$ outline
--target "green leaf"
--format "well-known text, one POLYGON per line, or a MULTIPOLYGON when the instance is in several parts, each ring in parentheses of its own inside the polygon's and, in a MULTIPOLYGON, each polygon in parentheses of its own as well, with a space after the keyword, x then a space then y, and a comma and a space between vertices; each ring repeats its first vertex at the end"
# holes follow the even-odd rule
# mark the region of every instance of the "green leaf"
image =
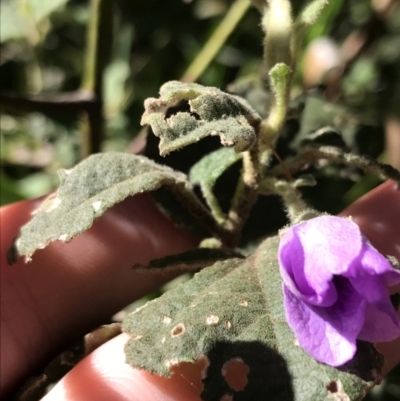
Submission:
POLYGON ((28 36, 30 34, 27 22, 38 24, 56 10, 67 3, 68 0, 24 0, 20 1, 10 0, 1 0, 0 25, 0 39, 1 43, 5 42, 11 39, 17 39, 28 36))
POLYGON ((235 152, 230 148, 221 148, 202 158, 198 163, 194 165, 190 171, 189 176, 190 181, 194 184, 199 184, 201 188, 203 195, 207 202, 215 218, 219 221, 223 222, 226 218, 225 214, 222 210, 213 192, 213 188, 218 178, 231 166, 242 158, 242 155, 235 152))
POLYGON ((24 256, 29 260, 32 254, 38 249, 42 249, 52 241, 59 240, 66 242, 90 228, 94 220, 99 217, 108 209, 117 203, 132 195, 155 190, 162 186, 181 186, 191 192, 191 185, 184 174, 175 171, 168 167, 159 165, 142 156, 111 152, 91 156, 70 170, 60 170, 61 185, 57 192, 44 201, 31 221, 21 229, 21 233, 10 252, 10 262, 15 261, 18 256, 24 256))
POLYGON ((160 137, 160 154, 165 155, 173 151, 194 143, 209 135, 219 135, 223 146, 233 146, 236 152, 245 151, 252 147, 256 140, 261 117, 257 114, 245 100, 239 97, 225 93, 214 87, 206 87, 196 84, 187 84, 176 81, 171 81, 163 85, 160 90, 160 99, 150 98, 145 101, 145 112, 142 118, 141 125, 149 124, 156 136, 160 137), (170 107, 181 101, 187 101, 191 111, 169 115, 170 107))
POLYGON ((194 362, 201 359, 207 361, 207 369, 204 373, 202 399, 210 401, 219 400, 228 395, 232 395, 234 401, 255 400, 305 401, 316 400, 320 401, 337 399, 350 400, 360 400, 379 377, 382 359, 370 343, 361 343, 354 359, 339 370, 319 363, 301 349, 296 343, 295 336, 286 323, 283 301, 282 286, 277 259, 278 237, 274 237, 263 242, 255 254, 247 259, 230 258, 204 269, 191 280, 148 303, 128 316, 123 323, 123 330, 132 336, 125 348, 127 360, 132 366, 169 377, 171 367, 183 361, 194 362), (234 391, 224 378, 224 371, 229 362, 240 360, 248 367, 247 384, 243 391, 234 391))

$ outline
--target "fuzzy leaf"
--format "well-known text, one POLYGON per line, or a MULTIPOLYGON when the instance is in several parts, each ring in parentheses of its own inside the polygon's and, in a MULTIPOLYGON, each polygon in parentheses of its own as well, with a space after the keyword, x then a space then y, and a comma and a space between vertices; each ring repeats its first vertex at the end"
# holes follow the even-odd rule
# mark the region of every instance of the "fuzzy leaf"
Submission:
POLYGON ((184 174, 176 172, 170 168, 159 165, 142 156, 111 152, 91 156, 79 164, 71 170, 60 170, 61 185, 57 192, 44 201, 31 221, 21 229, 20 234, 9 253, 10 257, 10 262, 14 262, 19 256, 25 256, 28 260, 36 250, 43 248, 53 241, 58 240, 66 242, 90 228, 94 220, 99 217, 108 209, 117 203, 134 194, 157 190, 161 185, 174 186, 183 186, 191 191, 191 185, 184 174))
POLYGON ((145 101, 145 112, 142 118, 141 125, 150 124, 155 135, 161 138, 159 146, 161 155, 165 155, 173 151, 196 142, 209 135, 219 135, 223 146, 233 146, 236 152, 240 152, 250 149, 255 142, 261 118, 244 99, 225 93, 214 87, 206 87, 196 84, 183 83, 176 81, 171 81, 163 85, 160 90, 160 99, 150 98, 145 101), (187 101, 191 112, 178 112, 169 116, 167 112, 169 106, 173 106, 177 101, 187 101))
POLYGON ((213 192, 213 188, 217 180, 229 167, 242 158, 241 154, 235 153, 233 149, 229 148, 221 148, 202 158, 198 163, 194 165, 190 171, 189 176, 190 181, 194 184, 199 184, 201 188, 203 195, 214 215, 218 220, 223 221, 225 216, 213 192))
POLYGON ((341 396, 343 400, 360 400, 378 377, 383 360, 370 343, 361 343, 354 359, 339 370, 319 363, 307 354, 298 346, 293 333, 287 325, 283 305, 282 284, 277 260, 278 236, 264 241, 255 254, 245 260, 233 258, 218 262, 196 274, 192 280, 154 300, 129 315, 123 323, 123 330, 132 336, 125 348, 127 360, 132 366, 165 376, 170 375, 170 367, 183 361, 190 362, 205 358, 208 364, 203 381, 204 387, 202 398, 208 401, 222 400, 224 395, 232 395, 234 401, 252 400, 256 401, 269 400, 290 401, 331 400, 341 396), (229 386, 223 375, 228 362, 240 359, 248 368, 247 385, 243 391, 236 391, 229 386))

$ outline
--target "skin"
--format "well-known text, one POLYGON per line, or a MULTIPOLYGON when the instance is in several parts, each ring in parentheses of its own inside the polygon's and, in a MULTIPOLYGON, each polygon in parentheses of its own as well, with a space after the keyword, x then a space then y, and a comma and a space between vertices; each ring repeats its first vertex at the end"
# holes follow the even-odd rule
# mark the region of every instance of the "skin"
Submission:
MULTIPOLYGON (((147 195, 140 195, 129 199, 114 207, 96 221, 90 230, 67 244, 55 242, 35 254, 31 263, 26 265, 21 261, 11 267, 6 263, 5 254, 13 238, 40 202, 36 201, 20 202, 0 209, 1 235, 1 397, 10 394, 30 375, 38 374, 46 361, 62 350, 69 342, 107 320, 115 312, 174 277, 177 273, 138 273, 129 269, 133 264, 146 262, 155 258, 182 251, 196 245, 197 239, 176 228, 158 212, 147 195)), ((174 367, 172 379, 164 378, 134 369, 124 363, 123 347, 129 336, 123 334, 106 343, 88 356, 60 381, 43 400, 48 401, 79 401, 84 400, 111 401, 195 401, 200 400, 202 363, 187 363, 174 367)), ((350 215, 377 249, 400 259, 400 193, 393 182, 387 182, 361 199, 344 211, 343 215, 350 215)), ((390 343, 378 344, 378 348, 385 356, 385 373, 400 362, 400 338, 390 343)))

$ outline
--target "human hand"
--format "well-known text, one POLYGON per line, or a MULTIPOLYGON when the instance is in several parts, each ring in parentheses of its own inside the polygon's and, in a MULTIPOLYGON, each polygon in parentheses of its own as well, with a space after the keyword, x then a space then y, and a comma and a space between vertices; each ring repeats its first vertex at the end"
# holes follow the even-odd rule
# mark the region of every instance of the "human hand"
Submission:
MULTIPOLYGON (((181 251, 196 244, 196 239, 173 227, 154 207, 147 196, 139 196, 125 201, 108 212, 94 224, 91 230, 67 244, 53 243, 43 251, 38 251, 30 265, 19 264, 10 268, 5 262, 5 252, 19 229, 29 218, 30 211, 39 205, 33 201, 16 204, 1 209, 2 236, 1 241, 2 333, 1 368, 2 394, 13 387, 42 362, 61 349, 73 338, 90 330, 127 304, 147 293, 172 277, 174 275, 137 273, 128 268, 135 263, 142 263, 167 254, 181 251)), ((108 342, 88 356, 57 384, 43 400, 94 400, 98 401, 107 400, 155 400, 194 401, 200 400, 202 366, 198 364, 183 364, 177 367, 171 379, 164 378, 134 369, 125 363, 123 347, 128 335, 121 335, 108 342)), ((352 215, 364 233, 381 252, 400 258, 400 193, 392 182, 388 182, 357 202, 345 211, 345 215, 352 215)), ((377 346, 386 357, 385 372, 400 361, 400 338, 393 342, 377 346)))

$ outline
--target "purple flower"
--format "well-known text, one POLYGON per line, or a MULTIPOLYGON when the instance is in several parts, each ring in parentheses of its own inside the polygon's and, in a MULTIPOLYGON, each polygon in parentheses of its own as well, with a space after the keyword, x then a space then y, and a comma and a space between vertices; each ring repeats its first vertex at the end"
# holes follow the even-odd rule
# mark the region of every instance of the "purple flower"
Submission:
POLYGON ((349 219, 331 216, 321 216, 290 227, 281 240, 279 250, 280 271, 283 279, 284 303, 288 324, 294 332, 301 347, 317 360, 332 366, 339 366, 352 359, 356 351, 356 339, 372 342, 389 341, 400 336, 400 320, 391 302, 387 287, 400 282, 400 271, 395 270, 385 257, 378 252, 361 233, 359 227, 349 219))

